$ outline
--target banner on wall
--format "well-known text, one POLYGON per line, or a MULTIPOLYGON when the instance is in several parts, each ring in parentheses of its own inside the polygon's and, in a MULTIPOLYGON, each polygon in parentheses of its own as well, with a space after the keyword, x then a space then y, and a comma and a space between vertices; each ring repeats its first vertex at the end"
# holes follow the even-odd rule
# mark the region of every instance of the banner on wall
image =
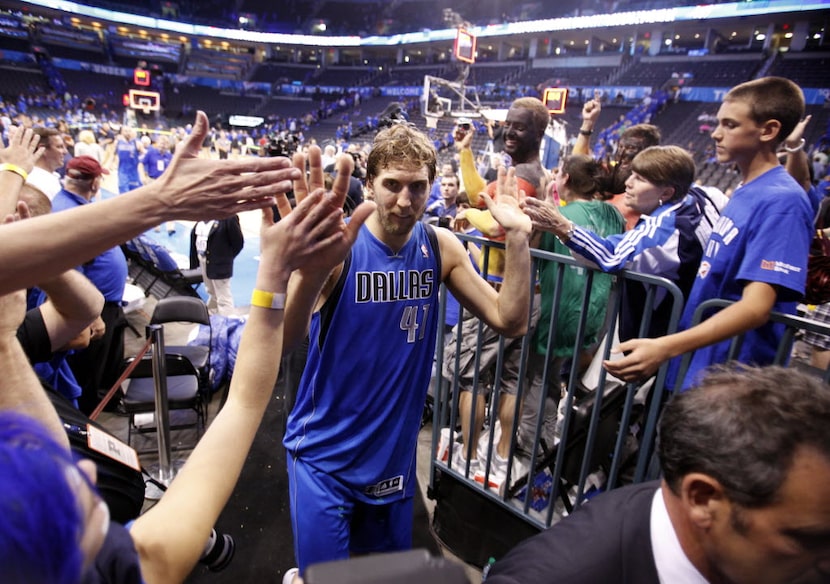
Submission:
POLYGON ((420 96, 423 90, 423 86, 408 87, 390 86, 381 88, 381 95, 388 97, 393 96, 400 96, 404 97, 409 96, 420 96))
MULTIPOLYGON (((720 103, 730 88, 728 87, 687 87, 681 88, 681 99, 685 101, 689 101, 715 103, 720 103)), ((821 105, 830 102, 830 88, 802 88, 806 105, 821 105)))

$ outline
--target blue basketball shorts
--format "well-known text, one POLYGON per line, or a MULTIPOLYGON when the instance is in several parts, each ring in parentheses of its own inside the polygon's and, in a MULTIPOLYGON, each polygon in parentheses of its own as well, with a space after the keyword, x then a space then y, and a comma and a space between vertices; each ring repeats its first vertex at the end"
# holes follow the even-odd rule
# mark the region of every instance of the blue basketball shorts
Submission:
POLYGON ((368 503, 354 490, 344 485, 335 478, 293 457, 288 453, 288 469, 290 506, 295 556, 301 575, 309 565, 321 562, 345 559, 353 555, 410 549, 412 544, 413 498, 409 497, 387 503, 375 504, 368 503))

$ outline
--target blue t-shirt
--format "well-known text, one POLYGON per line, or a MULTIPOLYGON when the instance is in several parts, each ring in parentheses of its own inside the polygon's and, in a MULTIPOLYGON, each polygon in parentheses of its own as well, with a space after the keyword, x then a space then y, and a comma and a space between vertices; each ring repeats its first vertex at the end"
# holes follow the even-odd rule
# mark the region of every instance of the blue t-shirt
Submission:
MULTIPOLYGON (((128 271, 128 267, 126 259, 120 247, 116 246, 105 251, 77 268, 82 273, 93 283, 103 295, 106 302, 122 302, 128 271)), ((88 204, 87 199, 63 189, 55 197, 52 203, 52 212, 58 212, 88 204)))
POLYGON ((369 503, 382 503, 413 496, 415 486, 415 453, 421 416, 431 373, 438 323, 438 293, 441 280, 439 250, 434 249, 427 234, 428 227, 419 222, 415 226, 409 241, 395 254, 363 225, 335 289, 321 310, 312 317, 307 365, 301 380, 295 405, 289 416, 283 443, 292 457, 336 478, 360 499, 369 503))
MULTIPOLYGON (((680 330, 690 328, 695 310, 703 301, 717 298, 736 301, 740 299, 744 288, 750 282, 764 282, 776 287, 778 292, 773 311, 795 315, 797 303, 804 294, 809 247, 813 231, 813 211, 804 190, 782 167, 778 166, 735 190, 730 202, 725 206, 709 240, 681 320, 680 330)), ((784 329, 783 325, 769 323, 747 332, 737 359, 743 363, 765 365, 772 363, 784 329)), ((702 369, 710 365, 726 362, 730 341, 726 341, 696 350, 681 388, 688 388, 702 369)), ((680 358, 673 360, 666 386, 673 387, 680 358)))

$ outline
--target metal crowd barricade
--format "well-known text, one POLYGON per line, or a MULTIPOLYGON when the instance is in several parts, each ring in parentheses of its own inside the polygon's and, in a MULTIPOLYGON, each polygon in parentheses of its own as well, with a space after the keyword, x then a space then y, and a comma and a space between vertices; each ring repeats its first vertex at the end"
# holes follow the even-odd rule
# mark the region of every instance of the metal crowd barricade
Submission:
MULTIPOLYGON (((428 493, 437 500, 434 528, 439 538, 464 560, 482 566, 491 555, 497 555, 509 547, 511 529, 520 537, 547 527, 585 500, 589 490, 613 488, 624 482, 643 480, 648 470, 661 400, 647 400, 645 411, 635 400, 639 386, 635 384, 613 384, 602 369, 596 390, 588 393, 581 387, 577 367, 572 367, 564 385, 562 398, 564 415, 560 417, 561 431, 557 445, 542 442, 542 428, 546 391, 540 391, 535 433, 527 456, 517 456, 517 440, 522 400, 528 388, 527 357, 533 350, 531 330, 521 341, 521 350, 518 387, 506 477, 500 489, 485 487, 474 480, 468 463, 465 468, 452 468, 453 450, 461 446, 454 438, 459 437, 459 363, 461 339, 456 337, 456 362, 449 364, 454 372, 452 379, 444 378, 443 338, 440 334, 436 355, 436 377, 434 381, 433 452, 428 493), (477 510, 470 510, 469 517, 490 516, 496 523, 462 527, 452 524, 465 521, 448 508, 461 502, 461 498, 477 501, 477 510), (484 541, 470 542, 470 550, 460 549, 450 541, 454 534, 466 531, 466 527, 476 531, 484 541), (441 445, 441 429, 451 430, 446 463, 435 459, 435 454, 441 445), (631 446, 634 421, 640 448, 632 453, 631 446), (607 478, 597 483, 598 470, 607 478), (479 547, 485 555, 476 552, 472 547, 479 547), (490 535, 497 541, 486 543, 490 535)), ((618 289, 624 279, 640 282, 646 286, 645 314, 649 314, 660 297, 671 303, 669 332, 675 331, 682 308, 683 295, 673 283, 663 278, 622 271, 614 275, 600 350, 605 358, 609 357, 622 305, 618 289)), ((548 351, 542 376, 542 387, 546 388, 551 376, 549 356, 557 322, 564 270, 576 267, 585 271, 580 320, 577 329, 574 354, 582 347, 585 336, 587 307, 594 275, 600 271, 579 262, 573 257, 532 249, 533 274, 541 262, 553 262, 557 268, 551 322, 539 322, 539 326, 549 326, 548 351)), ((495 449, 495 430, 504 357, 504 338, 499 339, 499 352, 492 372, 480 371, 481 329, 479 324, 472 385, 472 404, 483 389, 485 377, 492 380, 485 435, 486 455, 479 459, 484 476, 478 478, 485 486, 491 473, 495 449)), ((486 274, 490 250, 504 245, 473 236, 459 235, 460 239, 481 246, 486 274)), ((665 364, 659 371, 651 390, 651 395, 662 393, 666 370, 665 364)), ((469 461, 479 444, 468 444, 465 458, 469 461)), ((640 330, 644 333, 650 326, 649 318, 644 318, 640 330)), ((532 278, 531 300, 535 294, 535 282, 532 278)), ((442 316, 446 297, 442 290, 442 316)), ((469 421, 474 424, 475 407, 469 421)))
MULTIPOLYGON (((781 324, 783 328, 783 334, 776 353, 773 364, 787 366, 790 360, 798 333, 802 331, 822 334, 830 336, 830 323, 826 323, 796 315, 789 315, 773 312, 770 316, 770 321, 781 324)), ((714 299, 702 302, 693 315, 692 326, 702 321, 704 315, 730 305, 734 302, 721 299, 714 299)), ((693 352, 683 356, 678 372, 678 383, 684 382, 693 352)), ((745 335, 740 335, 731 340, 728 356, 732 359, 739 354, 745 335)), ((830 367, 822 371, 818 370, 811 371, 821 377, 824 383, 830 384, 830 367)))
MULTIPOLYGON (((428 495, 437 501, 432 525, 436 534, 448 548, 465 561, 483 567, 490 557, 499 557, 524 538, 552 525, 595 493, 660 477, 654 450, 658 418, 668 395, 665 385, 668 362, 660 367, 650 386, 616 382, 601 368, 596 389, 588 392, 581 384, 576 367, 572 367, 562 388, 559 441, 549 446, 542 439, 545 391, 541 391, 534 437, 527 454, 519 455, 516 447, 522 398, 527 389, 526 364, 532 332, 527 333, 521 343, 521 364, 507 475, 500 489, 487 487, 495 445, 495 422, 497 415, 504 340, 500 338, 498 358, 493 368, 485 436, 486 455, 479 459, 485 477, 476 483, 467 463, 464 468, 453 468, 453 450, 462 446, 453 438, 460 437, 459 397, 460 393, 458 357, 451 365, 452 379, 444 378, 443 336, 439 334, 434 381, 433 438, 428 495), (435 457, 441 447, 447 449, 446 462, 435 457), (441 430, 449 431, 449 444, 442 443, 441 430)), ((622 308, 620 290, 625 281, 640 282, 646 287, 645 308, 639 336, 644 336, 650 325, 648 316, 660 297, 671 303, 667 333, 676 332, 684 300, 678 288, 666 279, 623 270, 615 275, 607 310, 606 324, 598 350, 603 359, 608 359, 622 308)), ((599 271, 570 257, 531 249, 534 275, 540 262, 553 262, 557 270, 551 321, 537 325, 550 327, 542 377, 543 389, 548 383, 552 334, 556 330, 564 271, 576 265, 586 270, 573 357, 577 355, 584 341, 588 299, 593 279, 599 271)), ((830 335, 830 324, 795 316, 773 313, 770 320, 782 324, 785 331, 774 363, 787 365, 799 330, 830 335)), ((486 372, 480 370, 481 326, 475 350, 472 388, 473 402, 485 383, 486 372)), ((727 300, 709 300, 695 312, 693 324, 712 311, 731 304, 727 300)), ((485 272, 490 249, 504 246, 481 238, 459 235, 460 239, 483 247, 485 272)), ((683 355, 677 383, 682 383, 691 355, 683 355)), ((730 356, 739 354, 741 335, 732 340, 730 356)), ((830 368, 812 372, 830 384, 830 368)), ((480 444, 466 445, 465 458, 469 461, 480 444)), ((442 290, 440 314, 445 315, 446 290, 442 290)), ((474 424, 475 407, 469 421, 474 424)))

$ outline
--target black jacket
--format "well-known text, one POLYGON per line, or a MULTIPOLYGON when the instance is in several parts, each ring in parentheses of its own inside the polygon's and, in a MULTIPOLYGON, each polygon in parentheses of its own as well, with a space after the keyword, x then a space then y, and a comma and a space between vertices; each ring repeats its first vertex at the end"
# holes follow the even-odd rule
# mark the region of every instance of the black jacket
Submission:
POLYGON ((650 482, 619 488, 598 496, 547 530, 522 542, 493 565, 486 580, 486 584, 596 584, 600 583, 655 584, 659 582, 650 539, 650 513, 652 500, 660 482, 650 482))
MULTIPOLYGON (((230 218, 216 221, 212 227, 208 237, 206 255, 206 271, 208 279, 226 279, 232 277, 234 258, 242 251, 244 244, 244 239, 239 219, 236 215, 230 218)), ((196 230, 195 225, 191 232, 190 259, 191 268, 199 268, 199 261, 196 249, 196 230)))

